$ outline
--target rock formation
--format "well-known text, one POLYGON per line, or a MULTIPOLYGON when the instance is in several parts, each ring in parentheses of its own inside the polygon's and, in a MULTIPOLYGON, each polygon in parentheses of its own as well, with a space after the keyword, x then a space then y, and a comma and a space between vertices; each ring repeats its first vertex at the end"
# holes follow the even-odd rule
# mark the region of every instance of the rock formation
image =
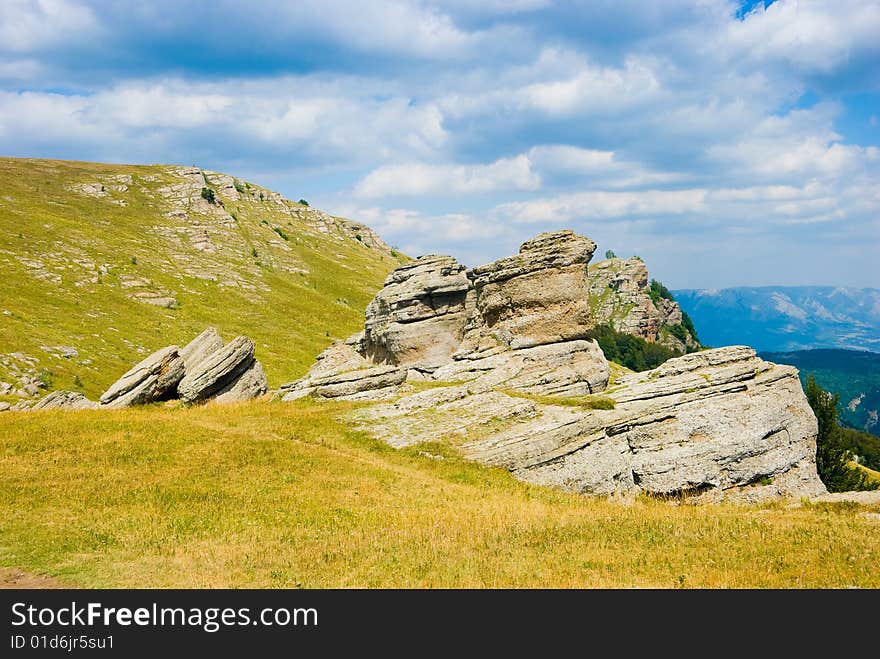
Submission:
POLYGON ((174 397, 178 384, 184 376, 184 361, 179 355, 177 346, 168 346, 153 353, 127 372, 100 397, 101 405, 114 408, 151 403, 156 401, 167 400, 174 397))
POLYGON ((617 331, 638 336, 650 342, 657 341, 682 353, 700 347, 696 340, 685 330, 686 339, 684 343, 668 332, 667 328, 682 324, 682 312, 677 302, 662 298, 653 301, 648 293, 649 279, 647 268, 641 259, 634 257, 627 259, 613 258, 601 261, 589 267, 589 296, 592 316, 596 324, 609 324, 617 331))
POLYGON ((825 491, 815 469, 816 421, 799 384, 796 369, 764 362, 749 347, 737 346, 703 351, 670 360, 650 372, 634 373, 608 363, 596 342, 588 339, 590 329, 605 321, 650 340, 659 340, 664 323, 682 322, 676 303, 662 299, 656 306, 646 293, 647 271, 639 260, 612 259, 587 269, 596 245, 587 238, 565 231, 543 234, 523 244, 519 254, 469 271, 450 257, 426 256, 395 270, 367 310, 364 332, 327 348, 304 378, 281 387, 284 401, 308 395, 375 403, 351 412, 352 422, 396 447, 436 441, 451 441, 470 459, 508 469, 522 480, 587 493, 638 493, 697 496, 699 500, 820 495, 825 491))
POLYGON ((28 409, 33 410, 62 409, 94 409, 100 407, 97 403, 86 398, 82 393, 62 390, 56 390, 38 401, 28 409))
POLYGON ((250 400, 267 392, 267 379, 261 363, 254 357, 255 345, 251 339, 241 335, 226 345, 215 328, 210 327, 180 350, 177 346, 168 346, 157 350, 128 371, 100 397, 100 404, 89 400, 81 393, 66 391, 54 391, 31 406, 19 405, 1 407, 0 412, 9 409, 15 410, 120 408, 178 399, 186 403, 195 403, 210 400, 220 403, 250 400))
MULTIPOLYGON (((256 390, 263 389, 257 395, 265 392, 265 376, 254 358, 255 345, 251 339, 240 335, 224 346, 205 355, 188 368, 186 374, 179 383, 177 389, 182 402, 191 403, 202 401, 224 392, 231 395, 226 400, 244 399, 234 396, 233 387, 247 374, 248 381, 257 382, 256 390)), ((253 384, 241 386, 243 395, 254 388, 253 384)))

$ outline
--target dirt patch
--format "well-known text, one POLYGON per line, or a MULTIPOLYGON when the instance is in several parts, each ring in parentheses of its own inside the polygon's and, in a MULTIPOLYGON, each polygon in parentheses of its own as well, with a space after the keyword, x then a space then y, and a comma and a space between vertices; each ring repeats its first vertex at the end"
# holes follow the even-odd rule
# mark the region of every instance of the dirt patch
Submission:
POLYGON ((0 567, 0 589, 55 589, 69 587, 53 577, 31 574, 15 568, 4 568, 0 567))

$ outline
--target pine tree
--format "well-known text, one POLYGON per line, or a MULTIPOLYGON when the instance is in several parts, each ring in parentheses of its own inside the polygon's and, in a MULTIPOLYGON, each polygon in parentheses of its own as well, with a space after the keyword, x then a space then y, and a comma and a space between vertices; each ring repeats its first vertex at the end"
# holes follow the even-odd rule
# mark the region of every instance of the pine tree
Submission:
POLYGON ((819 386, 811 374, 806 381, 805 390, 808 401, 818 421, 818 428, 816 462, 819 476, 829 491, 834 492, 877 489, 877 485, 870 482, 866 474, 857 468, 850 465, 853 456, 841 440, 838 418, 839 395, 827 392, 819 386))

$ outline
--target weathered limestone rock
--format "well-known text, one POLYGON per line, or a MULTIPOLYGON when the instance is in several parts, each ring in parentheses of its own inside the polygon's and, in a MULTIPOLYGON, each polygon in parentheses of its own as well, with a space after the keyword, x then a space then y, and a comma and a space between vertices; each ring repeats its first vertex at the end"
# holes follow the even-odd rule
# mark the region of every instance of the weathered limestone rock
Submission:
POLYGON ((87 399, 82 393, 69 391, 57 390, 38 401, 29 409, 34 410, 61 409, 95 409, 99 407, 98 403, 87 399))
POLYGON ((385 286, 367 308, 363 343, 364 355, 377 363, 397 364, 423 362, 430 364, 445 361, 455 350, 461 340, 467 318, 467 296, 470 286, 465 267, 449 256, 425 256, 394 270, 386 280, 385 286))
POLYGON ((0 403, 0 412, 5 411, 9 411, 12 406, 9 402, 3 401, 1 402, 0 403))
POLYGON ((227 388, 253 366, 255 345, 251 339, 240 335, 222 348, 211 353, 188 370, 177 387, 181 400, 187 403, 199 402, 208 399, 227 388))
MULTIPOLYGON (((677 303, 662 298, 655 304, 647 293, 648 273, 640 259, 611 259, 586 270, 596 244, 569 231, 543 234, 523 244, 519 254, 467 272, 450 257, 428 256, 395 270, 368 309, 364 333, 326 349, 306 377, 280 388, 285 401, 308 395, 376 403, 349 413, 355 425, 397 447, 438 440, 452 442, 470 459, 511 470, 521 480, 595 494, 643 492, 700 501, 731 499, 753 501, 782 496, 815 497, 825 491, 815 469, 816 421, 802 391, 795 368, 763 362, 749 347, 737 346, 694 353, 668 361, 652 371, 611 376, 611 368, 596 342, 584 338, 596 324, 606 323, 650 341, 678 340, 664 328, 683 321, 677 303), (411 382, 427 382, 434 386, 423 390, 411 382)), ((681 351, 697 344, 679 342, 681 351)))
POLYGON ((613 409, 591 409, 597 401, 585 396, 582 407, 553 405, 551 401, 518 396, 515 391, 457 385, 417 393, 355 413, 355 421, 367 431, 400 447, 445 436, 461 446, 465 456, 485 464, 506 467, 522 480, 586 493, 643 492, 664 495, 697 495, 755 500, 780 496, 815 496, 825 491, 815 471, 816 422, 798 382, 796 370, 763 362, 748 348, 734 346, 673 359, 657 369, 623 378, 603 394, 603 403, 613 401, 613 409))
POLYGON ((116 408, 142 404, 173 398, 177 385, 184 376, 184 361, 179 355, 177 346, 168 346, 153 353, 128 371, 101 396, 100 401, 101 405, 116 408))
POLYGON ((597 246, 591 239, 575 235, 571 230, 542 234, 522 245, 519 254, 474 269, 471 273, 476 294, 476 307, 489 333, 505 344, 515 348, 526 347, 582 338, 593 325, 589 304, 589 285, 587 277, 587 266, 597 246))
POLYGON ((592 315, 596 324, 609 324, 618 331, 640 337, 651 342, 657 341, 682 353, 701 347, 690 335, 684 343, 663 329, 682 323, 682 312, 677 302, 661 298, 656 304, 648 294, 649 279, 647 267, 640 259, 634 257, 629 259, 612 258, 593 264, 589 267, 589 296, 592 315))
POLYGON ((268 386, 266 375, 260 362, 254 358, 250 367, 241 374, 237 379, 226 386, 215 395, 212 402, 223 403, 244 401, 259 397, 267 392, 268 386))
POLYGON ((223 348, 224 344, 223 340, 217 330, 213 327, 209 327, 179 351, 180 356, 184 361, 186 370, 192 370, 194 366, 210 354, 223 348))

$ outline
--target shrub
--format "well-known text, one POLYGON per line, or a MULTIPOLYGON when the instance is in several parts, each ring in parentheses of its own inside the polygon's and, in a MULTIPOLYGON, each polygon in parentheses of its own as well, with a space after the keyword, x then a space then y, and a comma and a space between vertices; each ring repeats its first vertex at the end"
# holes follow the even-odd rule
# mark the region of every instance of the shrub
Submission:
POLYGON ((615 253, 611 250, 610 249, 605 251, 605 258, 608 259, 612 259, 617 258, 615 253))
POLYGON ((257 258, 258 256, 258 252, 256 248, 254 247, 252 247, 251 253, 252 257, 257 258))
POLYGON ((309 205, 309 203, 304 199, 299 199, 298 203, 301 205, 308 207, 309 205))
POLYGON ((38 375, 39 385, 40 388, 47 389, 51 388, 54 382, 54 374, 48 369, 44 368, 40 370, 38 375))
POLYGON ((240 180, 236 179, 234 179, 234 187, 237 192, 241 194, 245 193, 246 189, 244 185, 240 180))
POLYGON ((289 239, 289 236, 279 227, 273 227, 273 229, 280 237, 286 241, 290 240, 289 239))
POLYGON ((668 289, 661 283, 655 279, 651 279, 647 293, 651 299, 655 304, 659 304, 660 299, 665 299, 670 301, 674 301, 674 297, 668 289))
POLYGON ((363 242, 363 239, 361 234, 356 234, 355 237, 357 241, 362 242, 363 242))
POLYGON ((860 490, 873 490, 878 488, 878 484, 872 483, 863 471, 850 465, 854 457, 843 441, 839 425, 839 395, 827 392, 818 386, 814 377, 810 374, 805 385, 805 392, 809 403, 818 421, 818 429, 816 459, 817 470, 820 478, 830 492, 836 492, 860 490))
POLYGON ((133 265, 137 265, 138 261, 136 256, 132 256, 130 259, 130 263, 133 265))
POLYGON ((680 356, 680 353, 657 343, 650 343, 639 337, 616 331, 611 325, 603 324, 592 329, 588 334, 588 338, 596 339, 606 358, 635 371, 643 371, 652 369, 673 357, 680 356))
POLYGON ((211 204, 216 204, 216 197, 214 192, 212 188, 202 187, 201 194, 202 198, 209 202, 211 204))

